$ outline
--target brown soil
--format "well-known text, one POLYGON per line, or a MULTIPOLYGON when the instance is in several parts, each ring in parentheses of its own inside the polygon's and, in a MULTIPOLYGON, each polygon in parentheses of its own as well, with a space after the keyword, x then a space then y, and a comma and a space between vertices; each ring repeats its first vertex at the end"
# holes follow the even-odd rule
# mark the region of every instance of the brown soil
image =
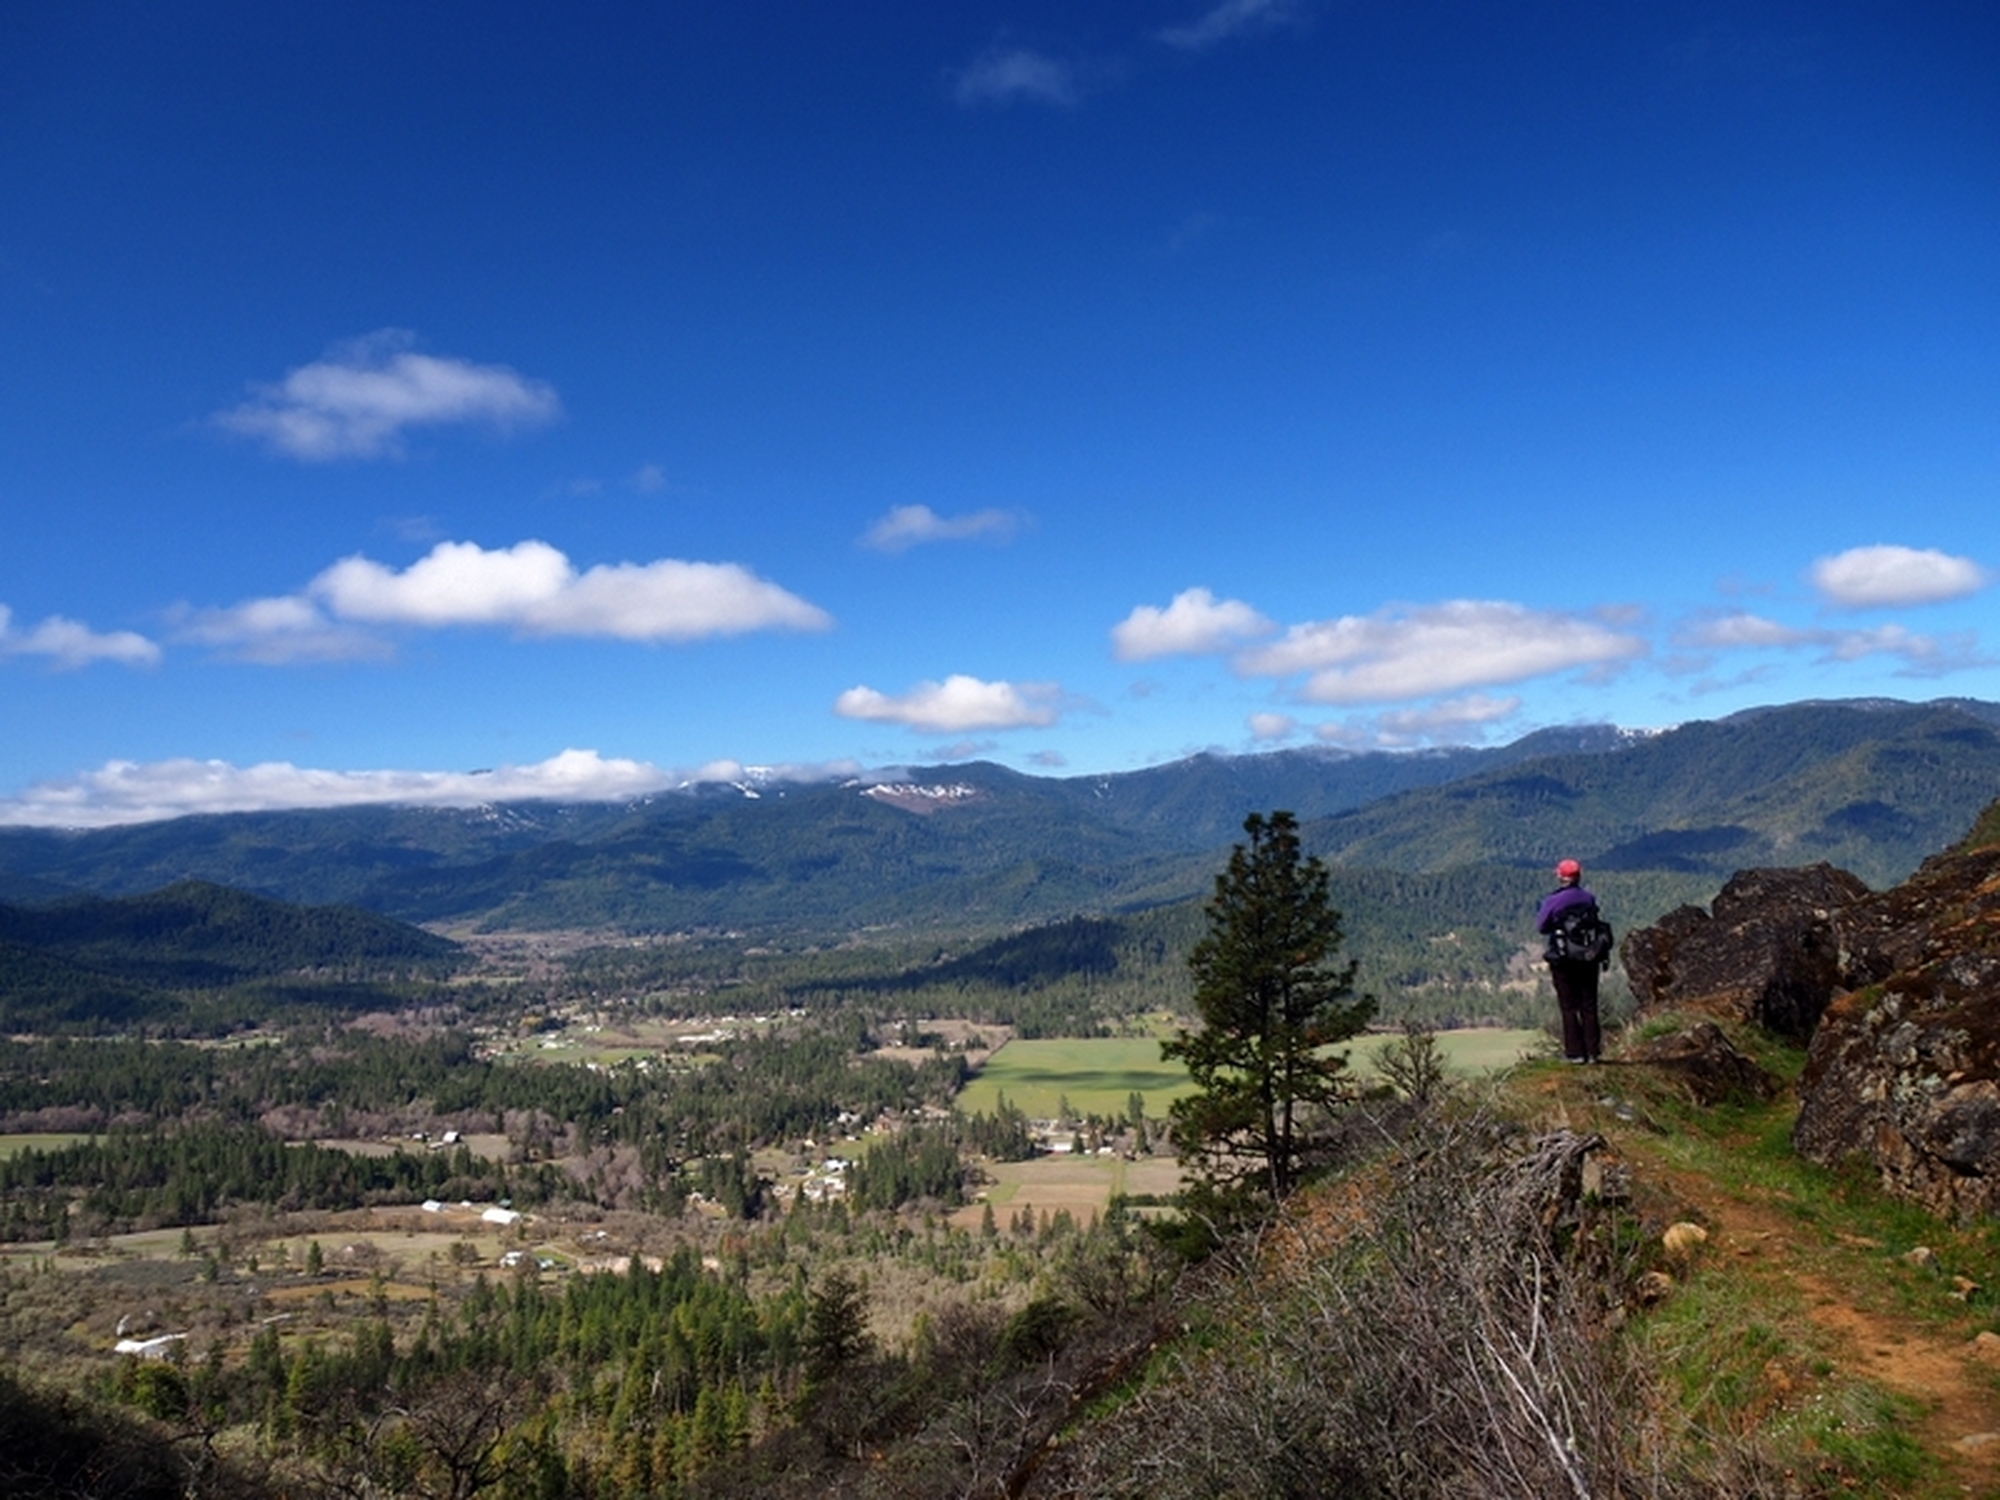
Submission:
MULTIPOLYGON (((1926 1450, 1940 1456, 1964 1493, 2000 1497, 2000 1339, 1967 1337, 1929 1328, 1908 1317, 1856 1304, 1838 1283, 1840 1259, 1887 1255, 1871 1241, 1837 1234, 1828 1238, 1805 1228, 1768 1202, 1730 1192, 1706 1176, 1671 1170, 1655 1162, 1642 1169, 1705 1223, 1711 1235, 1702 1255, 1711 1265, 1727 1261, 1742 1270, 1779 1280, 1793 1289, 1803 1314, 1844 1350, 1846 1371, 1918 1402, 1925 1410, 1918 1437, 1926 1450)), ((1772 1380, 1782 1388, 1787 1378, 1774 1370, 1772 1380)))

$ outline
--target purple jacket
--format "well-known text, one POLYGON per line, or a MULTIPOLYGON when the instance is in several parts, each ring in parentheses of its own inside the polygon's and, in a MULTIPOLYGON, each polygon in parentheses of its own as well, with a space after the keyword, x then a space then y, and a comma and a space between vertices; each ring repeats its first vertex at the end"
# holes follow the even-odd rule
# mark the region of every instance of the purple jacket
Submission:
POLYGON ((1541 901, 1537 911, 1537 930, 1543 934, 1551 933, 1564 912, 1576 907, 1597 905, 1594 895, 1581 885, 1561 887, 1541 901))

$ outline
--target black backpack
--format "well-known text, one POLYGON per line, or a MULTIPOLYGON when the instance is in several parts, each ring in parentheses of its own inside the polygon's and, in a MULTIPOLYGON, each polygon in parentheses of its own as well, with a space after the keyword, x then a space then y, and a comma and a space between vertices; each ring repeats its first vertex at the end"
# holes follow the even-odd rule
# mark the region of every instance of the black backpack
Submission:
POLYGON ((1594 905, 1571 907, 1562 913, 1551 933, 1547 953, 1548 958, 1597 965, 1608 965, 1615 941, 1613 930, 1594 905))

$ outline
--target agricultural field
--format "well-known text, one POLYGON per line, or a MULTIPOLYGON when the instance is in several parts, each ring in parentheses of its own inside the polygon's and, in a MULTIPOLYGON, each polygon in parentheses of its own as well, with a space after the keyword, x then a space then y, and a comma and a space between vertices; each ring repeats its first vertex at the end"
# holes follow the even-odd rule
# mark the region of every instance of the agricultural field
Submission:
POLYGON ((1065 1210, 1078 1225, 1087 1225, 1104 1213, 1113 1195, 1165 1197, 1179 1191, 1183 1181, 1178 1161, 1170 1155, 1126 1160, 1116 1156, 1062 1154, 1009 1163, 989 1163, 983 1168, 990 1179, 978 1202, 954 1211, 949 1220, 955 1228, 977 1229, 989 1205, 1003 1225, 1026 1208, 1039 1219, 1065 1210))
MULTIPOLYGON (((1438 1044, 1451 1071, 1464 1076, 1487 1075, 1503 1071, 1548 1050, 1549 1035, 1540 1029, 1470 1028, 1436 1033, 1438 1044)), ((1394 1033, 1373 1033, 1356 1039, 1349 1045, 1352 1065, 1366 1072, 1372 1071, 1373 1058, 1399 1038, 1394 1033)))
MULTIPOLYGON (((955 1101, 962 1113, 993 1113, 1002 1097, 1033 1119, 1056 1118, 1065 1099, 1074 1115, 1124 1116, 1132 1093, 1142 1094, 1147 1116, 1163 1119, 1171 1102, 1193 1089, 1182 1067, 1161 1060, 1158 1038, 1142 1037, 1012 1040, 991 1055, 955 1101)), ((1544 1033, 1533 1030, 1469 1029, 1438 1033, 1438 1044, 1452 1070, 1469 1076, 1509 1068, 1545 1045, 1544 1033)), ((1355 1067, 1367 1070, 1374 1055, 1397 1038, 1386 1032, 1357 1038, 1348 1047, 1355 1067)))
POLYGON ((58 1150, 90 1139, 89 1135, 81 1133, 56 1132, 50 1133, 0 1134, 0 1159, 9 1158, 24 1150, 33 1149, 44 1151, 58 1150))
POLYGON ((1133 1092, 1143 1095, 1148 1116, 1163 1118, 1171 1100, 1193 1089, 1182 1066, 1161 1061, 1159 1041, 1151 1037, 1012 1040, 990 1056, 954 1102, 961 1113, 994 1113, 1002 1096, 1032 1119, 1056 1118, 1066 1098, 1072 1115, 1124 1116, 1133 1092))

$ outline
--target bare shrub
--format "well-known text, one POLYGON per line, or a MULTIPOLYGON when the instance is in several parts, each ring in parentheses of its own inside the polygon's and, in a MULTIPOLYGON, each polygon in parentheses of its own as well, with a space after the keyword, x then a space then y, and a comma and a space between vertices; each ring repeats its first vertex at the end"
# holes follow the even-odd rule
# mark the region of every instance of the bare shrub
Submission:
MULTIPOLYGON (((1289 1249, 1302 1241, 1312 1253, 1276 1255, 1274 1243, 1246 1247, 1230 1303, 1216 1309, 1212 1333, 1195 1330, 1165 1372, 1112 1416, 1072 1441, 1038 1493, 1163 1497, 1364 1497, 1517 1496, 1674 1500, 1714 1494, 1715 1474, 1695 1474, 1653 1423, 1644 1377, 1612 1336, 1628 1273, 1614 1211, 1585 1198, 1582 1165, 1601 1140, 1564 1131, 1534 1140, 1480 1115, 1424 1122, 1387 1164, 1378 1196, 1344 1199, 1340 1212, 1298 1215, 1284 1227, 1289 1249)), ((1729 1493, 1750 1499, 1783 1493, 1760 1484, 1753 1455, 1736 1455, 1729 1493)))
POLYGON ((1449 1073, 1444 1054, 1435 1033, 1416 1021, 1406 1019, 1397 1038, 1381 1049, 1374 1061, 1375 1070, 1403 1098, 1425 1109, 1443 1097, 1449 1087, 1449 1073))

